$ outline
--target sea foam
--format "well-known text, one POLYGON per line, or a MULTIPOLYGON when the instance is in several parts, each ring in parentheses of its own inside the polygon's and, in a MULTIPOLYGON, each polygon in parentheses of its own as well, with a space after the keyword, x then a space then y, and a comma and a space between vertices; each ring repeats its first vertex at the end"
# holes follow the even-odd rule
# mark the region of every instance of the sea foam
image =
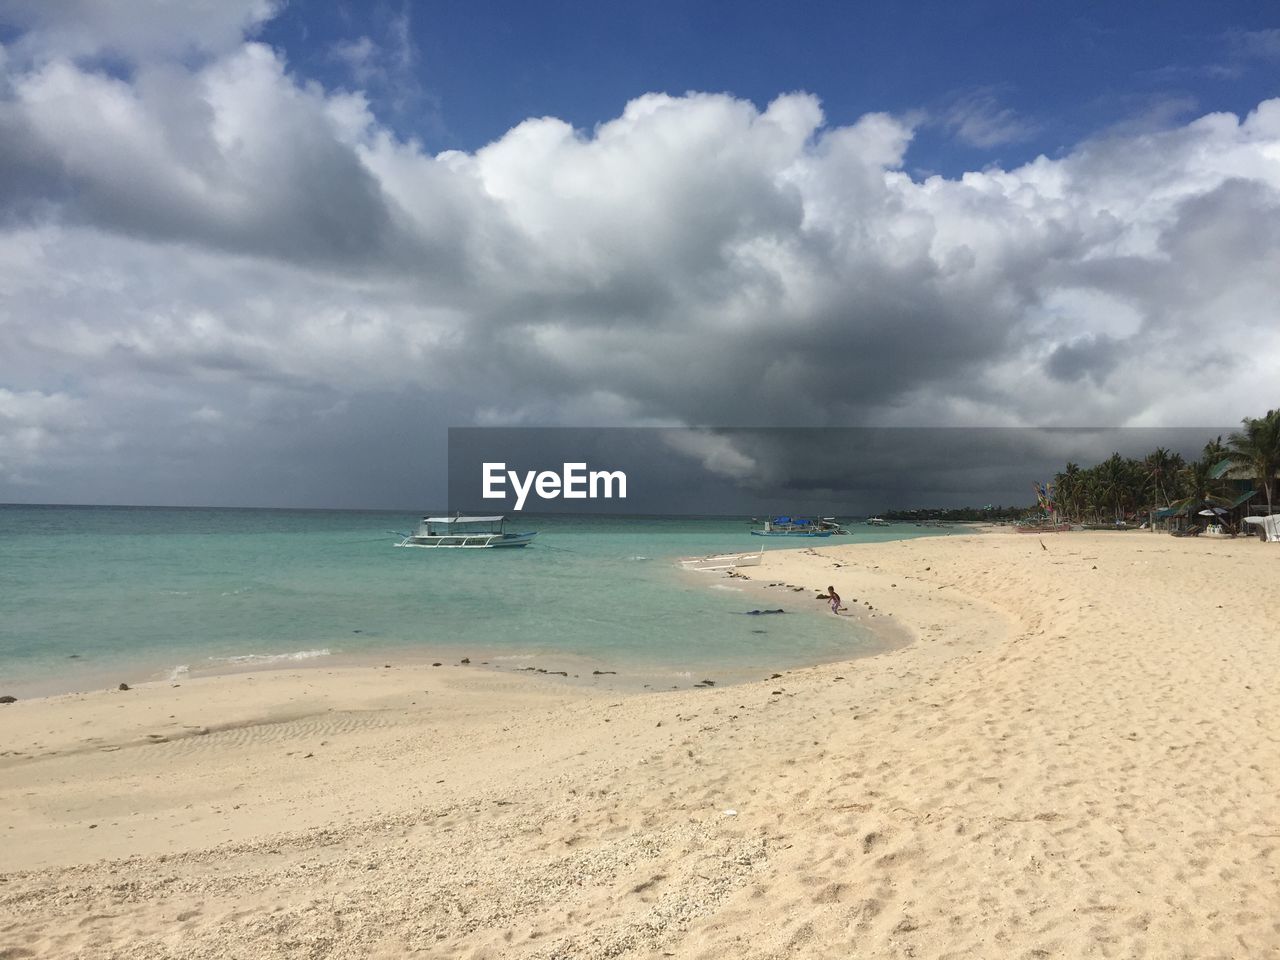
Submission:
POLYGON ((212 657, 208 658, 210 662, 219 663, 246 664, 266 664, 291 661, 298 661, 330 655, 331 651, 327 649, 317 649, 275 654, 250 654, 222 657, 212 657))

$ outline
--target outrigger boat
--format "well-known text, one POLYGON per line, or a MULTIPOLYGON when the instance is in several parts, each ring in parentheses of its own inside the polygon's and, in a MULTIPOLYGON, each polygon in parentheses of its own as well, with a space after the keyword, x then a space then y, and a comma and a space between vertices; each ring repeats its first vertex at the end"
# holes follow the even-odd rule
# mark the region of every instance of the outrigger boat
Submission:
POLYGON ((706 572, 716 572, 736 569, 737 567, 756 566, 761 562, 763 551, 759 551, 752 553, 745 553, 725 554, 702 557, 680 559, 681 566, 685 569, 706 572))
POLYGON ((839 528, 819 520, 781 516, 764 521, 763 530, 750 530, 752 536, 829 537, 836 533, 839 528))
POLYGON ((877 516, 868 518, 865 521, 866 525, 875 526, 889 526, 890 522, 883 519, 883 518, 877 516))
POLYGON ((394 545, 398 547, 443 548, 491 548, 524 547, 536 536, 536 532, 509 533, 504 531, 505 518, 501 516, 424 517, 414 533, 402 535, 403 539, 394 545))

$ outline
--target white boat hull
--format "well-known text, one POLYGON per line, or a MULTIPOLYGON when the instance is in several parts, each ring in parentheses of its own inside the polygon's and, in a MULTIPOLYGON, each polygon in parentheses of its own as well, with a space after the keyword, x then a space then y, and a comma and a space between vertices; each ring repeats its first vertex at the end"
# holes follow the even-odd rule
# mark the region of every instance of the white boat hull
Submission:
POLYGON ((515 548, 527 546, 536 536, 536 532, 515 534, 492 534, 417 536, 407 537, 394 546, 434 549, 474 549, 515 548))
POLYGON ((748 553, 726 554, 703 557, 682 559, 680 563, 684 569, 706 572, 726 571, 740 567, 759 565, 763 556, 762 552, 748 553))
POLYGON ((834 531, 756 531, 754 530, 749 533, 754 536, 771 537, 793 537, 816 538, 826 538, 833 535, 834 531))

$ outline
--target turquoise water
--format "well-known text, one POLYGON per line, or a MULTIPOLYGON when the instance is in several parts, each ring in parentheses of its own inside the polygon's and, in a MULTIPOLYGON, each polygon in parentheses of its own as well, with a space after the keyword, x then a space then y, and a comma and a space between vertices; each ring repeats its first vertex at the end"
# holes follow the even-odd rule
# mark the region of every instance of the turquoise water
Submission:
MULTIPOLYGON (((814 541, 751 538, 747 520, 572 518, 521 518, 508 529, 538 529, 539 539, 525 550, 394 550, 392 530, 409 530, 418 518, 413 514, 377 512, 0 506, 0 692, 77 690, 117 678, 132 682, 324 658, 469 656, 515 667, 562 657, 584 669, 644 670, 677 683, 695 673, 745 672, 846 657, 868 647, 874 639, 853 623, 821 615, 808 595, 763 597, 715 574, 689 574, 673 563, 678 556, 802 546, 814 541), (744 612, 764 605, 781 606, 799 616, 751 617, 744 612)), ((821 541, 886 540, 929 533, 924 527, 857 528, 853 537, 821 541)))

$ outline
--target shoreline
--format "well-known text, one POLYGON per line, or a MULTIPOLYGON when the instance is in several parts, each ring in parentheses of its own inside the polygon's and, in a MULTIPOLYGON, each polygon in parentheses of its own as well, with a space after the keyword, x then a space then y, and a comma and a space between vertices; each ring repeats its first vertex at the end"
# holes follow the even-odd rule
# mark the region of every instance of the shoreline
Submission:
MULTIPOLYGON (((192 658, 186 663, 172 662, 179 658, 129 660, 123 657, 113 665, 95 666, 91 660, 73 656, 67 666, 74 676, 69 688, 55 670, 41 678, 7 683, 0 693, 26 701, 115 690, 122 681, 132 688, 154 685, 180 686, 195 679, 296 670, 328 670, 379 668, 386 662, 419 667, 468 661, 476 669, 507 670, 560 678, 567 683, 578 681, 587 686, 605 686, 604 677, 614 677, 611 686, 624 693, 692 686, 705 674, 719 685, 734 685, 758 679, 761 670, 796 669, 877 655, 910 642, 893 624, 874 622, 857 610, 851 610, 852 626, 866 634, 856 641, 866 647, 853 654, 794 659, 780 650, 769 667, 726 663, 665 664, 644 658, 643 654, 620 658, 561 650, 524 651, 481 644, 433 644, 429 647, 415 647, 403 642, 351 651, 322 645, 294 651, 192 658)), ((679 571, 677 557, 659 558, 675 569, 674 582, 683 582, 701 589, 741 589, 750 603, 786 602, 788 615, 822 616, 807 587, 801 594, 777 596, 768 592, 770 586, 744 574, 732 579, 726 575, 679 571)), ((804 551, 812 548, 798 546, 790 549, 804 551)))
MULTIPOLYGON (((819 673, 840 677, 858 663, 890 658, 911 646, 916 636, 900 622, 873 624, 861 609, 851 607, 846 626, 874 633, 880 645, 855 656, 813 663, 785 664, 704 685, 691 675, 679 687, 655 686, 612 673, 576 679, 551 669, 501 667, 478 660, 463 665, 458 659, 336 655, 231 668, 174 682, 168 679, 143 680, 120 692, 113 685, 36 697, 6 705, 4 718, 21 721, 28 710, 43 716, 68 711, 60 738, 52 730, 37 738, 12 737, 0 754, 0 775, 36 760, 75 762, 101 754, 142 755, 157 748, 181 750, 238 738, 237 730, 298 731, 301 740, 328 714, 404 713, 403 717, 470 704, 478 717, 508 717, 510 710, 553 706, 557 713, 572 707, 592 711, 608 700, 608 707, 645 705, 643 713, 666 714, 675 704, 691 710, 701 701, 769 688, 769 699, 796 695, 778 685, 810 681, 819 673), (90 727, 93 735, 81 735, 80 727, 90 727)), ((731 579, 753 605, 777 602, 793 609, 789 616, 826 617, 826 605, 812 600, 816 587, 718 574, 701 583, 704 574, 690 573, 686 580, 702 590, 731 579)), ((45 852, 34 852, 36 868, 76 863, 75 847, 47 843, 45 852)), ((824 561, 812 547, 770 551, 760 570, 771 570, 790 557, 824 561)), ((561 654, 529 656, 572 669, 561 654)), ((110 843, 102 848, 104 857, 118 856, 121 849, 110 843)), ((140 834, 126 832, 124 840, 136 845, 140 834)), ((884 543, 841 545, 874 549, 884 543)), ((513 660, 527 659, 523 654, 507 654, 513 660)), ((231 836, 238 836, 242 827, 232 827, 231 836)))
POLYGON ((1047 542, 1000 533, 770 552, 758 576, 806 586, 834 582, 848 604, 865 600, 920 639, 886 654, 792 670, 767 681, 630 696, 457 667, 366 669, 327 680, 311 669, 1 707, 9 735, 45 749, 128 732, 127 747, 0 759, 0 833, 9 841, 0 906, 13 917, 9 941, 39 957, 128 950, 139 956, 452 956, 581 957, 846 955, 852 947, 877 956, 1263 956, 1280 949, 1269 906, 1280 900, 1276 831, 1279 651, 1267 626, 1279 612, 1266 544, 1111 533, 1065 535, 1047 542), (209 729, 167 738, 162 724, 209 729))

